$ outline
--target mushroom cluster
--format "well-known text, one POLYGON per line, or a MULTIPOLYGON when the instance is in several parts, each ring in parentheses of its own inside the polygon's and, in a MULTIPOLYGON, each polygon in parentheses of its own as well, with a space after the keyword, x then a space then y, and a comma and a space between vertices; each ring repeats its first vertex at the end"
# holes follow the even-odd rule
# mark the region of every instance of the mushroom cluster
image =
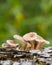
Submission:
POLYGON ((49 44, 49 41, 47 41, 36 33, 35 32, 32 32, 28 33, 24 35, 23 36, 23 37, 19 35, 15 35, 12 37, 18 41, 16 42, 17 41, 11 40, 7 40, 6 43, 4 43, 3 42, 2 47, 6 48, 4 47, 13 47, 17 49, 19 49, 19 42, 18 42, 19 40, 21 42, 22 46, 21 45, 20 50, 34 50, 41 49, 45 44, 49 44))

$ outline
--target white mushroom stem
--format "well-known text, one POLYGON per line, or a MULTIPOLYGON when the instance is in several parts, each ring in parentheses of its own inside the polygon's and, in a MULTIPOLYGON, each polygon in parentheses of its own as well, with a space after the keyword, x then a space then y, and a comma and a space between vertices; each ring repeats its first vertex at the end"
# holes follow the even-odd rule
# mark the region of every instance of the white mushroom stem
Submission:
POLYGON ((19 35, 14 35, 13 37, 18 40, 21 41, 22 46, 21 49, 21 50, 25 50, 26 46, 26 41, 24 41, 23 37, 22 37, 19 35))

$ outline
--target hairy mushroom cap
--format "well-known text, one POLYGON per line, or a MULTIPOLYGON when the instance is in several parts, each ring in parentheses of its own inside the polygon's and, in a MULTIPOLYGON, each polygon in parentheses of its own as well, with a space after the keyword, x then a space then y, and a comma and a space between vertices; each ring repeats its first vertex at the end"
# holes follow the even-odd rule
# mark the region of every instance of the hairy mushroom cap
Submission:
POLYGON ((41 43, 49 44, 49 41, 47 41, 41 37, 42 36, 37 35, 37 38, 34 40, 41 43))
POLYGON ((9 47, 9 44, 5 43, 3 43, 2 46, 4 48, 9 47))
POLYGON ((9 45, 12 47, 17 47, 18 45, 15 41, 11 40, 8 40, 6 41, 8 44, 9 45))
POLYGON ((38 34, 34 32, 30 32, 30 33, 25 34, 23 37, 25 41, 32 41, 36 39, 37 35, 38 34))

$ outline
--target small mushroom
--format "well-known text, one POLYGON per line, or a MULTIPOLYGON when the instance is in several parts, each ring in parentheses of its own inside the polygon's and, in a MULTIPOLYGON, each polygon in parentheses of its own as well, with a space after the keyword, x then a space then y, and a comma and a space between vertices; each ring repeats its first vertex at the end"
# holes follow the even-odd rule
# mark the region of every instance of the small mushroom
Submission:
POLYGON ((5 48, 9 47, 9 44, 5 43, 4 44, 3 42, 2 47, 5 48))
POLYGON ((35 40, 37 43, 36 49, 40 49, 44 46, 42 45, 49 44, 49 41, 44 40, 41 36, 37 35, 37 38, 35 40))
POLYGON ((19 35, 14 35, 13 37, 18 40, 21 41, 22 46, 21 49, 21 50, 25 50, 26 46, 27 45, 25 40, 23 39, 24 38, 19 35))
POLYGON ((24 40, 31 43, 31 50, 33 50, 35 46, 35 41, 34 40, 36 39, 37 35, 37 33, 33 32, 29 32, 31 33, 28 33, 23 36, 24 40))
POLYGON ((6 41, 8 44, 9 45, 12 47, 17 47, 18 45, 19 44, 12 40, 8 40, 6 41))

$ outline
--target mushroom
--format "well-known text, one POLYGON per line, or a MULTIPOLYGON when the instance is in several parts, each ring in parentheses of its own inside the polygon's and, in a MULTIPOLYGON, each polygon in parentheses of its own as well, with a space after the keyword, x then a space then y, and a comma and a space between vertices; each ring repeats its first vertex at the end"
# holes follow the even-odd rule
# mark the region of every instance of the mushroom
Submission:
POLYGON ((25 50, 26 46, 27 45, 25 40, 23 39, 24 38, 19 35, 14 35, 13 37, 18 40, 21 41, 22 46, 21 49, 21 50, 25 50))
POLYGON ((44 46, 42 45, 49 44, 49 41, 44 40, 41 36, 37 35, 37 38, 35 40, 37 43, 36 49, 40 49, 44 46))
POLYGON ((9 47, 17 47, 18 45, 19 44, 12 40, 8 40, 5 42, 9 43, 7 44, 11 46, 9 47))
POLYGON ((23 38, 24 40, 31 43, 31 50, 33 50, 34 49, 36 44, 34 40, 37 38, 37 33, 33 32, 31 32, 26 34, 23 36, 23 38))
POLYGON ((5 43, 4 44, 3 42, 2 47, 5 48, 9 47, 9 44, 5 43))

